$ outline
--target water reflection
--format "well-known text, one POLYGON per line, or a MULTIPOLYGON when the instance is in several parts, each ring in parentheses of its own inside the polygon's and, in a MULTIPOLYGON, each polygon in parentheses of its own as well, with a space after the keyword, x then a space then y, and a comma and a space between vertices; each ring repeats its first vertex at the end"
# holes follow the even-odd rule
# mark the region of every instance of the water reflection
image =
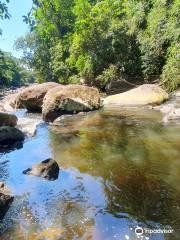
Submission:
POLYGON ((180 164, 179 157, 180 137, 178 133, 179 129, 175 125, 165 129, 161 123, 145 122, 140 122, 136 119, 121 118, 118 116, 112 116, 106 113, 97 113, 91 116, 91 122, 89 125, 89 119, 85 118, 78 126, 79 133, 79 137, 68 142, 64 142, 63 147, 56 144, 62 136, 52 134, 52 146, 57 161, 64 167, 73 166, 83 172, 96 176, 101 176, 103 180, 104 189, 107 199, 107 206, 103 211, 112 214, 118 218, 124 217, 124 213, 128 213, 128 217, 144 223, 151 227, 155 227, 159 224, 162 226, 171 226, 175 231, 179 231, 180 219, 180 193, 179 189, 180 177, 179 179, 180 164))
POLYGON ((137 239, 134 230, 137 225, 150 228, 174 228, 174 233, 170 235, 156 234, 150 236, 146 234, 146 239, 155 240, 179 240, 180 212, 180 163, 179 154, 180 144, 179 127, 175 125, 163 126, 161 122, 161 115, 154 111, 139 110, 133 109, 133 111, 120 110, 118 114, 112 111, 98 112, 63 120, 62 124, 48 130, 47 125, 40 125, 36 137, 25 142, 23 149, 18 150, 7 154, 2 157, 1 162, 7 160, 4 171, 0 172, 16 196, 13 205, 0 225, 1 239, 6 240, 52 240, 77 240, 112 240, 116 239, 124 240, 128 239, 133 240, 137 239), (59 177, 56 181, 50 182, 34 177, 25 176, 21 172, 29 166, 50 157, 57 161, 60 167, 59 177))

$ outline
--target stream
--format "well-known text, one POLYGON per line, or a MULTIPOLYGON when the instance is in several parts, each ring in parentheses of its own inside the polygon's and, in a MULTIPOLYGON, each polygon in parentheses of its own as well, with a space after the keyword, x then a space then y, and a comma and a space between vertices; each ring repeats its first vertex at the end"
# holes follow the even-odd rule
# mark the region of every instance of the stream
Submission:
MULTIPOLYGON (((175 123, 163 124, 160 111, 134 107, 130 109, 125 108, 117 109, 106 109, 91 113, 86 117, 79 120, 67 122, 68 129, 80 122, 80 130, 77 135, 72 132, 62 132, 63 127, 59 129, 54 129, 49 125, 43 122, 39 123, 36 135, 25 140, 23 148, 7 153, 0 153, 0 180, 5 182, 12 191, 15 198, 13 203, 0 225, 0 240, 111 240, 173 240, 180 240, 180 124, 175 123), (54 181, 49 181, 33 176, 23 175, 22 172, 36 163, 51 157, 59 164, 60 169, 59 178, 54 181), (164 229, 169 233, 149 233, 159 229, 164 229), (134 233, 137 227, 144 229, 142 234, 134 233)), ((23 110, 19 110, 15 113, 18 117, 27 118, 28 114, 23 110)), ((39 122, 41 117, 37 114, 31 114, 31 118, 35 119, 39 122)))

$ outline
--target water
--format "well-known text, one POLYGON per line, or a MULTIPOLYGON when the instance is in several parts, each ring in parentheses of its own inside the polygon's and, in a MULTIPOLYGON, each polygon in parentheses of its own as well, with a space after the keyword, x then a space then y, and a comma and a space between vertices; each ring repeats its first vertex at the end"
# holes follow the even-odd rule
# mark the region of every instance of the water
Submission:
POLYGON ((4 219, 0 224, 1 240, 75 240, 117 240, 135 239, 152 240, 167 240, 180 239, 180 129, 180 125, 174 123, 166 125, 162 123, 162 116, 157 110, 135 109, 106 110, 92 113, 86 116, 77 116, 73 118, 65 118, 60 127, 51 127, 45 124, 39 126, 36 136, 25 141, 23 148, 0 156, 0 180, 4 181, 14 193, 15 199, 4 219), (22 175, 22 171, 49 157, 55 158, 61 168, 59 178, 55 181, 47 181, 37 177, 22 175), (144 233, 140 236, 134 233, 137 226, 150 230, 165 229, 173 232, 168 234, 154 234, 144 233))

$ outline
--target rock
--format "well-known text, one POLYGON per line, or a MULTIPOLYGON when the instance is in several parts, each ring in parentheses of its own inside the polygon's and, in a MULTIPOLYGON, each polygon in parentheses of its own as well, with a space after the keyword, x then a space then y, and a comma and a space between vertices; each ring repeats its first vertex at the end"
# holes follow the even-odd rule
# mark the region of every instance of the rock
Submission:
POLYGON ((19 98, 20 104, 22 104, 27 110, 35 112, 39 112, 43 109, 42 108, 43 99, 48 90, 49 90, 60 85, 60 84, 53 82, 46 82, 48 83, 37 84, 26 88, 19 93, 19 98))
POLYGON ((156 105, 160 104, 166 100, 168 99, 168 95, 162 88, 157 85, 153 84, 145 84, 138 87, 123 93, 118 94, 109 96, 106 98, 105 98, 103 103, 106 108, 106 106, 117 105, 146 105, 151 104, 156 105))
POLYGON ((49 91, 48 92, 45 97, 43 103, 43 107, 42 111, 43 115, 43 119, 46 121, 52 121, 58 117, 65 114, 71 114, 81 112, 85 112, 97 109, 100 107, 100 96, 99 92, 96 88, 79 85, 70 85, 62 87, 57 87, 49 91))
POLYGON ((64 231, 64 230, 59 227, 57 228, 53 227, 49 227, 43 230, 39 233, 37 234, 33 234, 31 239, 39 240, 42 239, 50 239, 48 240, 62 239, 62 238, 64 231))
POLYGON ((94 111, 96 112, 91 112, 82 114, 68 115, 64 115, 56 119, 55 120, 51 125, 51 129, 55 134, 60 135, 60 138, 69 140, 70 139, 75 136, 78 136, 80 132, 89 131, 90 131, 93 129, 94 132, 94 128, 98 126, 102 123, 102 118, 101 113, 100 115, 98 111, 94 111))
POLYGON ((33 165, 32 168, 28 168, 27 170, 23 171, 23 174, 32 175, 44 178, 48 180, 56 180, 58 178, 59 172, 59 167, 57 163, 57 162, 50 158, 45 160, 40 163, 33 165))
POLYGON ((17 124, 18 119, 17 118, 15 115, 6 113, 0 112, 0 127, 3 126, 8 126, 15 127, 17 124))
POLYGON ((10 149, 18 148, 22 147, 22 144, 24 140, 24 134, 19 130, 13 127, 5 126, 1 127, 0 128, 0 150, 2 151, 10 149))
POLYGON ((3 106, 5 111, 14 111, 14 110, 19 108, 23 108, 23 106, 19 99, 20 95, 19 93, 14 93, 16 94, 11 94, 3 99, 3 106))
POLYGON ((13 201, 14 197, 10 195, 10 193, 9 189, 5 186, 3 182, 0 182, 0 220, 2 220, 2 219, 8 210, 10 206, 10 205, 13 201))
POLYGON ((82 126, 81 124, 83 121, 85 117, 85 115, 82 115, 77 114, 73 115, 64 115, 56 119, 55 120, 51 125, 51 130, 57 134, 59 134, 62 136, 60 137, 75 136, 79 134, 79 131, 82 126))

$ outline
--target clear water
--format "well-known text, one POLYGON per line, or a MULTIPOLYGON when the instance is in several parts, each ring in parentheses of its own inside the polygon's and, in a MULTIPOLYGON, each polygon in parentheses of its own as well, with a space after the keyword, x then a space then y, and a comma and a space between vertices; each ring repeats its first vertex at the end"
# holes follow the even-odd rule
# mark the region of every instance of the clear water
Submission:
POLYGON ((36 136, 25 141, 23 148, 0 156, 0 179, 6 183, 15 195, 15 199, 4 219, 0 224, 1 240, 75 240, 110 240, 143 239, 147 240, 180 239, 180 129, 180 125, 174 123, 167 125, 161 124, 162 116, 158 111, 139 109, 131 109, 109 110, 92 113, 86 117, 79 116, 73 119, 64 119, 63 126, 54 128, 42 123, 39 127, 36 136), (37 177, 22 175, 22 171, 49 157, 55 158, 61 168, 59 178, 55 181, 47 181, 37 177), (155 234, 144 233, 140 236, 134 233, 137 226, 148 229, 169 229, 174 233, 164 234, 155 234))

